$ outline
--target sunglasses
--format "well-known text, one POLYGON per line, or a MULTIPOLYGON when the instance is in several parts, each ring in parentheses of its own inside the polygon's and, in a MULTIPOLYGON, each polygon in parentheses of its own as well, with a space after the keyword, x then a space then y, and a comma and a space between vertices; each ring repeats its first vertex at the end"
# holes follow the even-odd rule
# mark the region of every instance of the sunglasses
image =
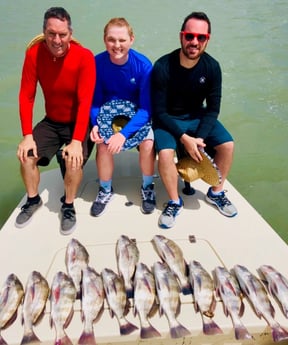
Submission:
POLYGON ((192 41, 196 37, 199 42, 203 43, 210 38, 210 34, 202 34, 189 32, 183 31, 181 31, 181 33, 187 41, 192 41))

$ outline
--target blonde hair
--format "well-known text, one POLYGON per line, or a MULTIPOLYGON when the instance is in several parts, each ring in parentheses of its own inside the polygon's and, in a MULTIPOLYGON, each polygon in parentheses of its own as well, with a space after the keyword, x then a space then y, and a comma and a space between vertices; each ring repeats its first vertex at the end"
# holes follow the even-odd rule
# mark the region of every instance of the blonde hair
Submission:
POLYGON ((130 37, 134 36, 133 30, 132 28, 126 19, 122 17, 116 17, 111 19, 110 19, 108 23, 105 25, 104 30, 104 39, 107 35, 107 33, 110 26, 116 26, 123 27, 127 27, 128 33, 130 37))

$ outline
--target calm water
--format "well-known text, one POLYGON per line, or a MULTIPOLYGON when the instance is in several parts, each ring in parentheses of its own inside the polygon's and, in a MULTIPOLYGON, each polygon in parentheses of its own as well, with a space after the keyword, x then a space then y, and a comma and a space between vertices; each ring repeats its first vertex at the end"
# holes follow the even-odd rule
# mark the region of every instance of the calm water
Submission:
MULTIPOLYGON (((223 95, 221 120, 234 136, 236 143, 235 160, 229 179, 240 192, 274 228, 288 244, 288 218, 287 214, 288 194, 288 160, 286 151, 287 147, 288 110, 287 99, 288 73, 288 21, 287 16, 288 4, 287 0, 223 0, 219 1, 203 0, 199 1, 179 0, 113 0, 55 1, 21 0, 1 0, 0 5, 1 34, 0 39, 0 105, 2 121, 0 131, 1 154, 0 207, 0 226, 2 226, 13 209, 25 192, 21 181, 16 153, 16 148, 21 137, 17 102, 20 77, 25 47, 29 40, 41 31, 43 13, 49 6, 62 5, 71 13, 74 31, 74 36, 96 53, 104 49, 102 38, 103 27, 110 18, 116 16, 125 16, 134 28, 136 36, 135 48, 143 52, 153 61, 163 54, 179 46, 178 33, 184 17, 193 10, 204 10, 212 20, 212 37, 207 51, 220 61, 223 74, 223 95)), ((36 104, 35 122, 43 116, 42 98, 38 97, 36 104)), ((49 168, 56 166, 55 161, 49 168)))

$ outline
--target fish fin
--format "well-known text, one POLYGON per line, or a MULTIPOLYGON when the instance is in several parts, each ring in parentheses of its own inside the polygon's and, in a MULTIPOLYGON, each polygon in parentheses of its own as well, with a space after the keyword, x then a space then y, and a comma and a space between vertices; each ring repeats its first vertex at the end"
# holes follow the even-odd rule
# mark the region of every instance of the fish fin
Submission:
POLYGON ((30 343, 41 342, 39 338, 36 335, 32 329, 31 332, 24 334, 22 339, 20 345, 28 344, 30 343))
POLYGON ((133 332, 138 329, 138 327, 126 320, 126 323, 120 326, 120 334, 123 335, 127 335, 133 332))
POLYGON ((84 331, 83 332, 80 337, 78 341, 78 344, 81 345, 96 345, 96 341, 95 336, 93 331, 88 333, 84 331))
POLYGON ((141 339, 145 339, 157 337, 161 337, 161 334, 151 325, 148 327, 141 327, 140 333, 140 337, 141 339))
POLYGON ((148 314, 149 319, 150 318, 153 317, 156 313, 158 309, 159 308, 157 303, 156 300, 157 299, 155 299, 151 308, 148 314))
POLYGON ((212 318, 208 318, 203 315, 203 333, 206 335, 211 335, 222 334, 223 332, 221 329, 212 318))
POLYGON ((74 312, 73 308, 72 308, 64 324, 63 328, 66 329, 69 325, 73 317, 74 313, 74 312))
POLYGON ((171 338, 176 339, 174 338, 179 338, 187 336, 191 334, 189 330, 179 323, 178 324, 178 325, 174 327, 170 328, 170 334, 171 338))
POLYGON ((273 326, 272 329, 272 337, 274 341, 274 342, 278 342, 283 340, 287 340, 288 338, 288 331, 286 330, 278 324, 277 326, 273 326))
POLYGON ((7 343, 1 335, 0 336, 0 345, 9 345, 7 343))
POLYGON ((235 326, 235 337, 237 340, 254 339, 253 337, 243 325, 235 326))
POLYGON ((239 312, 239 316, 242 317, 244 313, 245 307, 245 306, 242 300, 241 299, 241 303, 239 312))
POLYGON ((102 316, 104 312, 104 303, 103 303, 99 311, 97 316, 94 321, 95 323, 99 321, 102 316))

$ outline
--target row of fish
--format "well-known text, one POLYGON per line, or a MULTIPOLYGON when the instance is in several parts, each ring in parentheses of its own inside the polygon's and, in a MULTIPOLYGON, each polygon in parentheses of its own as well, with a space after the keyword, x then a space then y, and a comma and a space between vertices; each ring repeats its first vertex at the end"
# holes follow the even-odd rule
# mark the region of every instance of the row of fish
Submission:
MULTIPOLYGON (((173 241, 161 235, 154 236, 151 242, 161 260, 156 262, 150 267, 140 261, 140 254, 135 241, 122 234, 116 244, 116 259, 118 273, 106 267, 99 274, 89 264, 89 254, 85 247, 76 239, 71 239, 67 246, 65 256, 66 273, 60 271, 55 274, 50 289, 47 281, 39 272, 33 271, 28 278, 25 290, 15 274, 9 275, 0 293, 0 331, 10 326, 16 320, 18 308, 22 302, 22 321, 25 331, 20 345, 40 341, 32 329, 43 317, 47 300, 50 299, 50 324, 55 330, 55 344, 72 344, 65 331, 72 320, 75 300, 79 298, 81 302, 81 316, 83 323, 83 330, 77 344, 96 344, 93 325, 101 318, 104 310, 104 301, 106 300, 110 314, 118 320, 121 336, 138 330, 138 326, 128 321, 127 315, 130 310, 139 318, 141 339, 161 336, 160 332, 152 325, 150 319, 159 310, 160 316, 164 314, 168 322, 171 338, 185 337, 191 333, 177 319, 181 310, 180 294, 191 295, 191 299, 194 303, 195 311, 200 313, 203 323, 203 333, 209 335, 221 334, 222 330, 213 319, 218 296, 222 302, 225 315, 231 317, 236 339, 252 339, 251 335, 240 319, 244 312, 243 296, 245 296, 252 306, 257 316, 264 319, 271 328, 274 342, 288 338, 288 333, 275 319, 275 310, 268 296, 267 291, 277 300, 286 318, 288 318, 288 280, 271 266, 265 265, 260 266, 258 271, 260 279, 255 276, 245 266, 235 265, 230 272, 225 267, 217 266, 210 275, 197 260, 191 260, 187 265, 180 247, 173 241), (266 290, 261 280, 266 282, 266 290)), ((0 333, 0 345, 6 344, 0 333)))

